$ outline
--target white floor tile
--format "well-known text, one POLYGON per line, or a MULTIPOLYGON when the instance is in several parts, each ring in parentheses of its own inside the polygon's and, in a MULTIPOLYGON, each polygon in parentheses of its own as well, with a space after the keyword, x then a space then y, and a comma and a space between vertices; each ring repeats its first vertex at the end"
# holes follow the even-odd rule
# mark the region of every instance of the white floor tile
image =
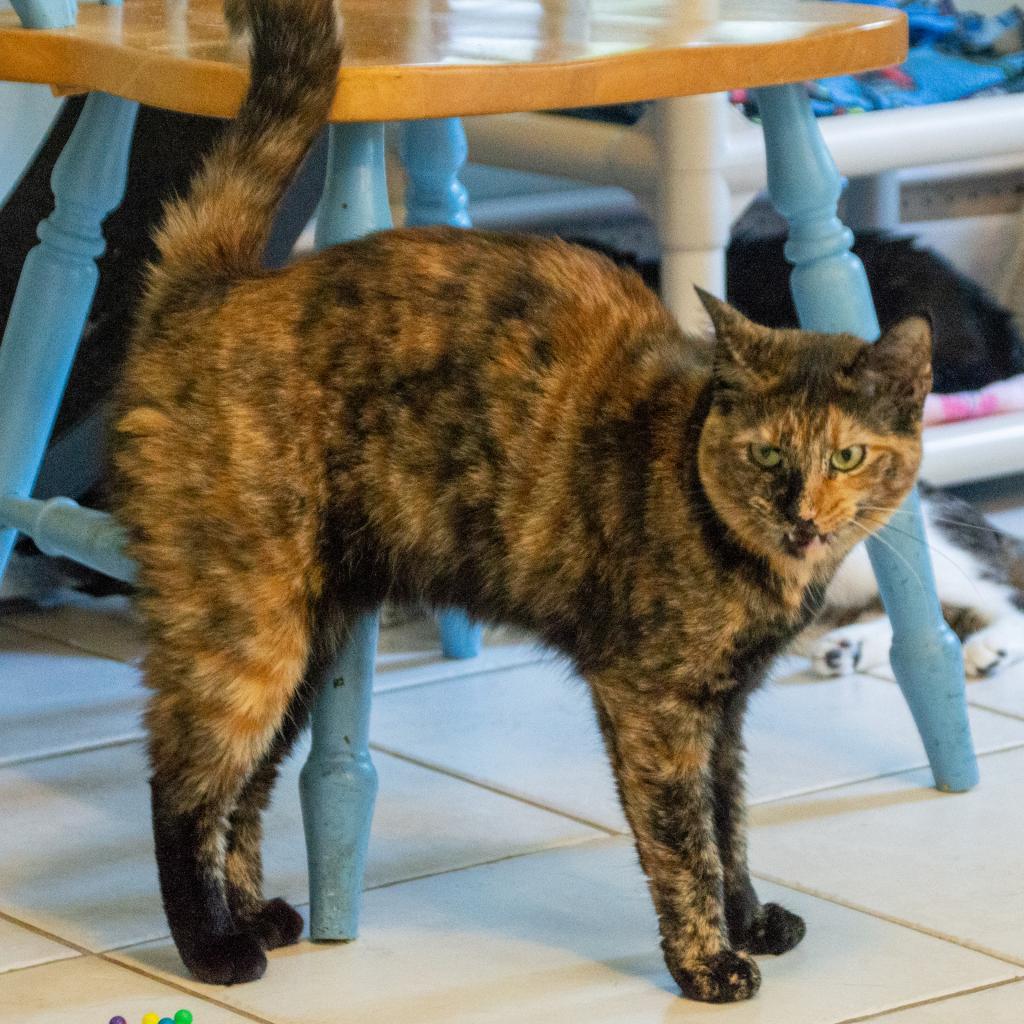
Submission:
POLYGON ((1020 1024, 1024 1017, 1024 982, 1018 982, 965 995, 953 997, 881 1016, 870 1018, 870 1024, 1020 1024))
POLYGON ((944 795, 931 788, 930 773, 921 771, 873 780, 837 791, 754 808, 752 815, 751 862, 753 869, 917 926, 1024 963, 1024 887, 1021 880, 1021 851, 1024 847, 1024 815, 1021 811, 1021 780, 1024 776, 1024 750, 1018 749, 981 758, 981 784, 968 794, 944 795))
MULTIPOLYGON (((381 630, 376 669, 375 690, 384 690, 537 662, 546 656, 535 642, 517 631, 501 628, 487 628, 480 656, 469 659, 447 659, 442 655, 437 625, 431 618, 422 617, 381 630)), ((142 627, 129 599, 124 597, 95 598, 69 591, 61 591, 51 606, 12 611, 4 615, 5 623, 33 636, 53 639, 86 652, 131 664, 139 664, 144 652, 142 627)))
MULTIPOLYGON (((546 663, 378 695, 373 705, 372 740, 386 747, 613 829, 625 828, 586 688, 559 664, 546 663)), ((749 793, 752 801, 762 801, 859 780, 924 764, 925 756, 908 710, 897 688, 873 679, 816 680, 804 675, 773 683, 753 698, 747 726, 749 793)), ((1024 724, 979 710, 971 715, 978 749, 990 750, 1024 742, 1024 724)))
MULTIPOLYGON (((0 771, 0 807, 4 807, 5 823, 0 833, 0 910, 97 952, 167 934, 159 899, 150 831, 148 777, 141 745, 134 744, 12 766, 0 771)), ((379 753, 375 760, 381 780, 366 881, 373 886, 586 839, 598 834, 575 822, 379 753)), ((307 900, 305 853, 297 790, 298 757, 285 766, 266 823, 267 892, 297 902, 307 900)))
POLYGON ((245 1024, 247 1019, 191 993, 184 993, 161 982, 95 957, 80 957, 74 960, 37 967, 0 976, 0 1017, 11 1024, 101 1024, 118 1015, 135 1024, 147 1013, 154 1012, 162 1017, 172 1016, 181 1008, 191 1010, 196 1024, 245 1024))
POLYGON ((137 670, 113 660, 84 654, 55 640, 34 636, 0 625, 0 690, 2 694, 2 713, 0 717, 0 765, 30 757, 41 757, 86 746, 127 740, 141 736, 140 714, 144 697, 137 670))
MULTIPOLYGON (((255 984, 219 989, 186 982, 198 992, 214 994, 228 1004, 284 1024, 346 1024, 379 1020, 388 1024, 531 1024, 625 1024, 671 1020, 718 1020, 735 1024, 824 1024, 1011 977, 1014 969, 1004 963, 808 896, 764 884, 763 892, 806 916, 809 932, 801 947, 780 958, 761 958, 764 986, 755 1001, 715 1008, 681 1000, 661 960, 653 911, 629 842, 610 840, 404 884, 367 894, 361 939, 345 945, 302 945, 273 953, 267 975, 255 984)), ((183 979, 183 970, 172 947, 165 942, 115 953, 119 960, 183 979)))
MULTIPOLYGON (((752 802, 762 802, 853 782, 926 764, 922 743, 907 704, 896 686, 865 676, 826 681, 808 674, 779 680, 752 697, 747 729, 749 791, 752 802)), ((1024 743, 1020 724, 1003 716, 972 709, 969 713, 976 750, 984 753, 1024 743)))
POLYGON ((986 708, 1017 716, 1024 719, 1024 663, 1010 666, 993 678, 971 683, 966 690, 969 703, 975 706, 986 708))
POLYGON ((0 973, 21 969, 58 960, 80 956, 77 950, 52 940, 30 929, 4 918, 0 918, 0 973))
POLYGON ((549 662, 486 675, 456 679, 437 684, 381 694, 375 698, 371 726, 371 741, 514 794, 615 829, 626 828, 615 793, 612 778, 587 692, 562 664, 549 662))
POLYGON ((442 655, 437 624, 431 618, 420 618, 404 624, 381 630, 375 672, 374 688, 377 692, 499 670, 537 662, 550 657, 532 640, 515 631, 498 628, 485 629, 483 646, 479 655, 468 659, 448 659, 442 655))
POLYGON ((17 612, 5 617, 6 622, 34 635, 47 636, 102 657, 133 664, 140 660, 144 650, 141 625, 128 598, 121 596, 98 598, 68 590, 63 590, 54 596, 52 603, 47 606, 17 612))

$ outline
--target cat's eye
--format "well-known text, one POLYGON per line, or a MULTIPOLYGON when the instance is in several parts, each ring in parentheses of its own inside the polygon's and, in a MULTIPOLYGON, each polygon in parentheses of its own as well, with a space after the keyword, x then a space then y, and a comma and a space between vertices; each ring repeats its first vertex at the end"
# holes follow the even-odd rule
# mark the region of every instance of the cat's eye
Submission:
POLYGON ((862 445, 853 445, 832 453, 830 460, 831 467, 840 472, 849 472, 861 465, 866 455, 866 448, 862 445))
POLYGON ((754 442, 749 447, 749 451, 750 457, 754 463, 763 468, 769 469, 777 467, 782 461, 782 454, 779 448, 768 444, 754 442))

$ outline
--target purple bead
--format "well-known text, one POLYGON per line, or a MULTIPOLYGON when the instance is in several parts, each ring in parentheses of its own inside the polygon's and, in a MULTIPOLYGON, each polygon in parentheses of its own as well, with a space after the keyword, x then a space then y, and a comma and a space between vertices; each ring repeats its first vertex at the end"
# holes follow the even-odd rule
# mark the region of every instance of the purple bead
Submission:
POLYGON ((111 1018, 108 1024, 127 1024, 127 1023, 124 1017, 118 1015, 111 1018))

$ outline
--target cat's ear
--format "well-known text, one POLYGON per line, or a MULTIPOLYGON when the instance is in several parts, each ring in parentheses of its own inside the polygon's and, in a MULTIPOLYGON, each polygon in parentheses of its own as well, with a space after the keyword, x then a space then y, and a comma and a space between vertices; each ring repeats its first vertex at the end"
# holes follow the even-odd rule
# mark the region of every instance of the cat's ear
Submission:
POLYGON ((915 403, 922 403, 931 389, 933 332, 931 318, 925 311, 906 317, 893 325, 874 343, 867 348, 858 361, 862 370, 873 371, 878 374, 880 386, 915 403))
POLYGON ((699 299, 710 317, 717 337, 723 339, 742 333, 755 325, 736 309, 698 286, 694 286, 699 299))
POLYGON ((696 286, 696 291, 713 324, 716 339, 715 376, 717 385, 731 389, 744 389, 758 386, 774 369, 768 330, 750 320, 732 306, 696 286))

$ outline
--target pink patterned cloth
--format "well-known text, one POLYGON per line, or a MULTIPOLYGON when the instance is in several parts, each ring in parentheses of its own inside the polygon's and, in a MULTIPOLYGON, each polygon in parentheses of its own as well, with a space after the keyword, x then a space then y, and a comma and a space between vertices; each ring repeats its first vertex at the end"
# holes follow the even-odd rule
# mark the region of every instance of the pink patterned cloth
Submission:
POLYGON ((931 394, 926 399, 923 420, 925 426, 943 423, 984 417, 1004 413, 1024 411, 1024 373, 991 384, 979 390, 945 394, 931 394))

